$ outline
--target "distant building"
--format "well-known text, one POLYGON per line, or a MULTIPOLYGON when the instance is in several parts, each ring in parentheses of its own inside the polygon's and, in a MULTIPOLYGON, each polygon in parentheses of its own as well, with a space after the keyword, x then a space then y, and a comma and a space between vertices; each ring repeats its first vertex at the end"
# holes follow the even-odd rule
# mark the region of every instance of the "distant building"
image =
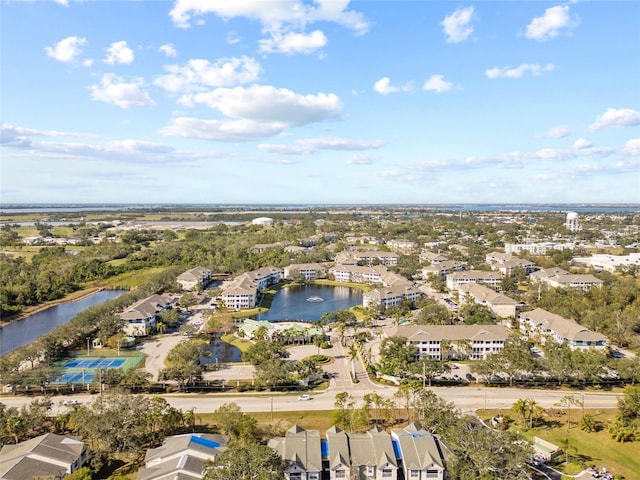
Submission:
POLYGON ((307 263, 303 264, 292 264, 284 268, 283 278, 287 279, 308 281, 326 278, 327 268, 325 265, 318 263, 307 263))
POLYGON ((579 217, 578 213, 574 212, 568 212, 566 216, 565 225, 566 229, 570 231, 571 232, 576 232, 580 230, 579 221, 579 217))
POLYGON ((528 252, 534 255, 545 255, 547 252, 557 250, 574 250, 576 244, 571 243, 541 242, 539 243, 513 244, 509 243, 505 243, 505 253, 518 254, 524 252, 528 252))
POLYGON ((451 273, 446 276, 446 282, 448 290, 457 290, 459 285, 467 283, 477 283, 484 284, 493 288, 499 288, 501 280, 505 277, 499 272, 491 271, 467 270, 465 271, 458 271, 451 273))
POLYGON ((252 225, 259 225, 266 226, 271 225, 275 222, 272 218, 266 217, 260 217, 252 220, 252 225))
POLYGON ((256 306, 260 290, 269 286, 279 283, 281 278, 282 272, 279 268, 273 267, 263 267, 263 268, 242 274, 223 286, 222 299, 226 307, 235 310, 239 310, 245 308, 252 308, 256 306))
POLYGON ((619 268, 629 267, 633 266, 640 267, 640 253, 631 253, 631 254, 620 256, 605 254, 595 254, 590 257, 577 257, 572 259, 573 264, 577 263, 592 267, 596 270, 602 270, 611 272, 615 272, 619 268))

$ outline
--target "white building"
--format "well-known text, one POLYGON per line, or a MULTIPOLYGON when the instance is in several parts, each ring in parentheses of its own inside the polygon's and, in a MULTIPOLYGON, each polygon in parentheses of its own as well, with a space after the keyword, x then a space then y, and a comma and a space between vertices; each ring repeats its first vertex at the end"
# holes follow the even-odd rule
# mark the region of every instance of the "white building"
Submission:
POLYGON ((199 287, 204 288, 211 282, 212 274, 211 270, 201 267, 195 267, 184 272, 177 277, 177 282, 182 286, 183 290, 193 290, 199 287))
POLYGON ((552 313, 540 308, 519 314, 520 326, 520 330, 531 338, 538 341, 543 345, 548 339, 552 339, 558 343, 566 342, 572 350, 593 348, 600 350, 604 349, 607 344, 607 338, 603 335, 592 331, 574 321, 552 313))
POLYGON ((502 273, 494 271, 467 270, 465 271, 457 271, 446 275, 446 282, 448 290, 457 290, 459 285, 467 283, 477 283, 484 284, 493 288, 498 289, 504 276, 502 273))
POLYGON ((384 334, 388 337, 405 337, 408 343, 417 347, 417 360, 425 358, 444 360, 452 358, 486 359, 488 355, 498 353, 502 350, 509 335, 509 329, 499 325, 407 325, 403 326, 390 327, 384 330, 384 334), (448 347, 443 352, 443 346, 448 347))
POLYGON ((576 232, 580 230, 579 221, 579 217, 578 213, 574 212, 568 212, 566 216, 565 226, 567 230, 571 231, 572 232, 576 232))

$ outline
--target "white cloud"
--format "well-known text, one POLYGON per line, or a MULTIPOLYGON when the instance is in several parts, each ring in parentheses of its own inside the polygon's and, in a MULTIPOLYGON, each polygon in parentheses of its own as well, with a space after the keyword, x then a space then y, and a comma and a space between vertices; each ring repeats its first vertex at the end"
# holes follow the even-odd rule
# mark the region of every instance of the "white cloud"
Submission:
POLYGON ((107 54, 103 62, 110 64, 131 64, 134 59, 134 52, 127 45, 127 41, 119 41, 111 44, 111 45, 107 50, 107 54))
POLYGON ((82 47, 86 45, 87 41, 85 38, 74 36, 70 36, 61 40, 52 46, 45 47, 45 50, 48 56, 58 61, 67 63, 72 62, 82 53, 82 47))
POLYGON ((276 123, 283 126, 298 126, 340 117, 343 107, 338 95, 321 93, 314 95, 302 95, 283 88, 279 89, 271 86, 254 85, 248 88, 241 87, 216 89, 210 92, 184 95, 179 99, 179 103, 185 106, 196 104, 204 104, 221 112, 228 117, 249 119, 259 122, 276 123))
POLYGON ((385 95, 398 92, 400 91, 407 92, 411 90, 411 85, 408 83, 402 86, 392 86, 389 77, 384 77, 375 83, 373 87, 376 92, 385 95))
POLYGON ((445 81, 443 75, 433 75, 423 84, 423 90, 428 91, 433 91, 439 93, 447 92, 453 88, 453 83, 445 81))
POLYGON ((447 43, 459 43, 467 39, 473 32, 473 28, 470 24, 473 18, 474 7, 468 7, 455 10, 452 14, 445 17, 441 24, 443 27, 447 43))
POLYGON ((164 44, 160 46, 158 50, 162 53, 169 57, 176 57, 177 53, 177 52, 173 44, 169 43, 168 44, 164 44))
POLYGON ((178 117, 171 120, 169 124, 161 129, 158 133, 168 136, 176 136, 188 138, 194 138, 215 141, 230 141, 234 142, 255 140, 276 135, 282 131, 286 125, 275 123, 258 122, 246 119, 229 121, 211 120, 205 120, 189 117, 178 117))
POLYGON ((263 144, 259 145, 260 149, 268 152, 282 154, 312 154, 319 150, 329 150, 348 151, 376 149, 382 147, 385 143, 381 140, 361 140, 347 139, 335 137, 321 137, 323 138, 301 139, 297 140, 295 145, 269 144, 263 144))
POLYGON ((526 37, 532 39, 540 41, 549 39, 558 36, 562 29, 569 29, 578 25, 578 20, 570 18, 569 5, 551 7, 546 9, 544 15, 540 17, 535 17, 526 28, 526 37))
POLYGON ((589 148, 593 146, 593 144, 589 141, 583 138, 579 138, 574 142, 573 147, 574 149, 579 150, 589 148))
POLYGON ((260 51, 270 53, 283 53, 289 55, 299 53, 308 54, 324 47, 327 43, 327 38, 323 32, 318 29, 308 34, 291 32, 284 34, 280 32, 274 32, 270 38, 259 40, 260 51))
POLYGON ((498 66, 485 71, 486 76, 491 79, 504 78, 522 78, 527 71, 532 73, 534 75, 540 75, 545 72, 553 71, 555 67, 553 64, 548 64, 543 66, 538 64, 528 64, 524 63, 519 66, 514 68, 508 66, 499 68, 498 66))
POLYGON ((372 164, 381 157, 368 155, 359 154, 355 154, 345 162, 349 165, 368 165, 372 164))
POLYGON ((101 79, 100 84, 94 84, 89 87, 92 99, 117 105, 121 108, 126 109, 133 107, 154 107, 155 103, 150 97, 148 93, 143 90, 143 83, 142 79, 135 79, 127 84, 122 78, 112 74, 104 74, 101 79))
POLYGON ((571 131, 569 127, 565 125, 558 125, 560 126, 553 127, 546 131, 542 136, 548 138, 562 138, 570 135, 571 131))
POLYGON ((632 139, 625 143, 622 151, 624 155, 631 156, 640 156, 640 139, 632 139))
POLYGON ((175 24, 180 27, 189 28, 192 16, 202 16, 208 14, 214 14, 225 20, 237 17, 243 17, 259 21, 263 26, 265 31, 282 28, 290 30, 294 27, 304 28, 305 24, 323 21, 337 23, 358 33, 366 33, 370 26, 362 13, 352 10, 347 10, 350 0, 316 0, 312 4, 299 0, 272 0, 268 2, 261 0, 212 1, 208 0, 176 0, 174 6, 169 14, 175 24))
POLYGON ((621 128, 638 125, 640 124, 640 112, 627 108, 617 109, 609 108, 602 114, 597 116, 595 122, 591 124, 588 128, 591 132, 609 128, 621 128))
POLYGON ((53 0, 58 4, 67 7, 69 6, 69 0, 53 0))
POLYGON ((231 45, 232 45, 236 44, 240 42, 240 36, 234 31, 232 31, 227 33, 227 43, 231 45))
POLYGON ((204 59, 190 59, 183 68, 176 65, 165 66, 165 70, 170 73, 158 77, 154 80, 154 84, 172 92, 187 92, 193 90, 200 90, 204 87, 216 87, 229 86, 257 81, 261 70, 260 64, 254 59, 244 56, 237 58, 224 58, 212 63, 204 59))
POLYGON ((90 67, 92 66, 94 62, 93 59, 85 59, 84 61, 83 59, 82 65, 86 67, 90 67))

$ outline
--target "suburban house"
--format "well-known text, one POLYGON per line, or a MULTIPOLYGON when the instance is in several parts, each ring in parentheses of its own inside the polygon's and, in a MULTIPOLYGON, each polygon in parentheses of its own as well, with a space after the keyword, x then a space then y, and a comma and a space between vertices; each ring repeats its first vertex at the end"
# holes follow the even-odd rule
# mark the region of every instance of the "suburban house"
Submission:
POLYGON ((287 464, 285 472, 285 480, 307 480, 324 478, 330 480, 374 480, 383 479, 396 480, 404 475, 405 479, 425 480, 430 479, 443 480, 449 478, 445 466, 446 447, 430 432, 411 423, 403 429, 394 430, 389 434, 375 426, 366 432, 354 433, 347 433, 334 425, 326 430, 326 439, 320 439, 318 431, 314 430, 307 431, 297 426, 291 427, 284 436, 271 439, 268 444, 287 464))
POLYGON ((182 286, 183 290, 192 290, 206 287, 211 282, 212 274, 211 270, 201 267, 195 267, 184 272, 177 277, 177 282, 182 286))
POLYGON ((87 446, 77 437, 49 433, 12 445, 4 445, 0 451, 0 478, 4 480, 21 480, 30 479, 35 477, 42 478, 62 479, 65 475, 70 474, 83 467, 87 460, 87 446))
POLYGON ((603 335, 592 331, 574 321, 552 313, 540 308, 534 310, 520 313, 519 317, 520 325, 520 330, 530 338, 544 344, 549 338, 559 343, 565 342, 572 350, 593 348, 601 350, 607 346, 607 338, 603 335))
POLYGON ((156 327, 157 316, 165 310, 172 308, 173 304, 173 298, 167 295, 156 295, 158 294, 137 301, 126 309, 120 314, 119 318, 124 322, 123 331, 125 335, 135 337, 144 336, 148 335, 154 331, 156 327))
POLYGON ((493 252, 486 255, 486 262, 490 265, 492 269, 500 272, 507 277, 511 277, 518 271, 523 271, 526 275, 538 269, 535 263, 528 260, 513 256, 509 254, 498 252, 493 252))
POLYGON ((432 264, 421 269, 423 278, 427 278, 431 275, 438 275, 444 278, 450 273, 464 270, 466 267, 466 263, 455 260, 445 260, 445 261, 432 264))
POLYGON ((284 268, 283 278, 288 279, 309 281, 317 279, 326 278, 327 268, 325 265, 318 263, 306 263, 304 264, 292 264, 284 268))
POLYGON ((402 285, 379 288, 367 292, 363 292, 363 303, 364 307, 376 306, 382 308, 383 310, 391 307, 400 306, 405 301, 413 303, 422 296, 422 292, 416 287, 411 284, 406 285, 402 285))
POLYGON ((402 468, 405 480, 427 480, 431 479, 442 480, 448 477, 445 465, 445 456, 443 453, 443 446, 437 437, 425 429, 417 426, 413 422, 404 428, 392 430, 391 437, 398 443, 402 459, 402 468))
POLYGON ((383 334, 388 337, 405 337, 408 343, 418 348, 416 356, 418 360, 426 358, 431 359, 444 360, 455 358, 486 359, 489 355, 501 352, 509 335, 509 329, 499 325, 402 325, 386 328, 383 334))
MULTIPOLYGON (((306 430, 296 425, 294 425, 285 432, 285 436, 273 438, 268 441, 268 445, 286 462, 284 480, 320 480, 323 468, 322 460, 320 435, 318 430, 306 430)), ((347 479, 350 477, 343 477, 347 479)))
POLYGON ((492 271, 466 270, 451 273, 446 276, 446 282, 448 290, 458 290, 459 285, 467 283, 480 283, 498 289, 501 281, 504 277, 503 273, 492 271))
POLYGON ((566 271, 559 268, 554 268, 550 269, 544 269, 534 272, 530 275, 531 280, 543 282, 554 288, 577 288, 587 290, 592 287, 601 288, 604 282, 601 280, 590 274, 570 274, 566 271))
POLYGON ((137 480, 194 479, 202 479, 205 472, 205 462, 212 461, 225 450, 229 439, 227 436, 212 434, 194 434, 168 436, 160 447, 148 450, 145 457, 145 468, 138 471, 137 480))
POLYGON ((511 317, 515 317, 518 302, 509 297, 483 285, 475 283, 466 283, 458 286, 458 295, 461 303, 474 303, 487 306, 494 316, 504 318, 511 317))
POLYGON ((263 289, 280 282, 282 271, 275 267, 263 267, 263 268, 242 274, 223 286, 222 299, 226 307, 235 310, 239 310, 245 308, 252 308, 256 306, 260 292, 263 289))
POLYGON ((355 478, 366 480, 372 480, 381 478, 395 480, 398 478, 398 461, 393 446, 390 435, 375 427, 364 433, 350 433, 347 435, 350 449, 352 470, 355 478))

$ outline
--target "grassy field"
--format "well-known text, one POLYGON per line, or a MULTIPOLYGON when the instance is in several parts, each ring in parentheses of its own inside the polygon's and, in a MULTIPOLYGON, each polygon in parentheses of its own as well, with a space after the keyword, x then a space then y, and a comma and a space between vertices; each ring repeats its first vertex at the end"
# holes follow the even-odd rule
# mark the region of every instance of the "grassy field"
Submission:
POLYGON ((246 351, 253 343, 251 341, 239 338, 232 334, 222 335, 221 340, 237 348, 242 352, 246 351))
POLYGON ((108 279, 100 281, 100 284, 105 286, 106 288, 119 289, 131 289, 142 285, 148 282, 156 275, 162 272, 166 268, 162 267, 156 267, 147 269, 124 273, 120 275, 112 277, 108 279))
MULTIPOLYGON (((592 433, 585 432, 579 429, 577 423, 581 415, 581 411, 572 411, 571 418, 571 428, 568 428, 568 414, 560 410, 558 415, 550 416, 545 416, 544 424, 522 432, 529 440, 536 436, 559 446, 568 438, 569 442, 569 465, 557 467, 568 474, 574 474, 583 470, 585 466, 595 465, 599 467, 605 466, 608 470, 618 475, 622 475, 628 480, 640 478, 640 446, 638 442, 632 442, 620 443, 611 438, 608 432, 607 425, 616 415, 617 409, 598 410, 592 409, 585 409, 585 413, 590 413, 601 426, 600 431, 592 433)), ((514 418, 514 414, 510 410, 494 411, 481 411, 477 412, 483 419, 487 420, 498 413, 514 418)), ((519 429, 519 423, 513 422, 511 428, 519 429)))

